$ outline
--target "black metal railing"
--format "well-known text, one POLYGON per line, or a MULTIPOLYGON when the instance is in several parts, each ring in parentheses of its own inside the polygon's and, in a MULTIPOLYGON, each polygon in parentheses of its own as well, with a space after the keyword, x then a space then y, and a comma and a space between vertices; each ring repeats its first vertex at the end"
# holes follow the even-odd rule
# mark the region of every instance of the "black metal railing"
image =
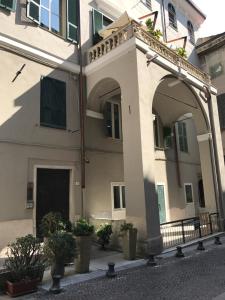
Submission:
POLYGON ((218 220, 218 213, 204 213, 197 217, 182 219, 170 222, 162 223, 160 226, 163 239, 163 243, 164 249, 172 247, 189 242, 190 241, 212 234, 219 231, 218 220))

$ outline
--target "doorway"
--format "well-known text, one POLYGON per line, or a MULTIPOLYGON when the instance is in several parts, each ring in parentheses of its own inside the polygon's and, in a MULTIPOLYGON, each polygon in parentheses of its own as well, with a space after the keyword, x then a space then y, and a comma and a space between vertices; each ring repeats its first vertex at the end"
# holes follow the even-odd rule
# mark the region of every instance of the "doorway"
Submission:
POLYGON ((53 169, 37 168, 37 177, 36 200, 36 232, 37 236, 41 236, 40 229, 40 224, 43 216, 50 212, 59 212, 65 220, 69 220, 69 197, 70 175, 70 170, 58 169, 53 169))
POLYGON ((165 199, 165 192, 164 185, 159 184, 156 188, 158 200, 159 216, 160 220, 160 224, 166 222, 166 216, 165 199))

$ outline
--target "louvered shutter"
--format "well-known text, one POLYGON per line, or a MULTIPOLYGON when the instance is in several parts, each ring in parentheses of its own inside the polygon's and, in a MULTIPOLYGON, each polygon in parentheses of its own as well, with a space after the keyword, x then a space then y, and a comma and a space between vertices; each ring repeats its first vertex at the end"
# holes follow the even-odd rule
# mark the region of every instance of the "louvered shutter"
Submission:
POLYGON ((6 9, 11 11, 15 11, 16 9, 16 0, 0 0, 0 7, 2 7, 6 9))
POLYGON ((70 41, 78 42, 78 21, 79 17, 78 6, 78 1, 80 0, 67 0, 67 39, 72 40, 70 41))
POLYGON ((221 129, 225 129, 225 92, 224 94, 218 95, 217 98, 218 108, 220 123, 221 129))

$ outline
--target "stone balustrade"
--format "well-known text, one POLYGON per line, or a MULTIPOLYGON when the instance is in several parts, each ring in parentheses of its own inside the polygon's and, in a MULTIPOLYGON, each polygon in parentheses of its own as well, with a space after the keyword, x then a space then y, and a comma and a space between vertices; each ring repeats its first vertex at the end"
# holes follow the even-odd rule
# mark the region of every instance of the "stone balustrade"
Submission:
POLYGON ((133 21, 128 25, 121 29, 115 32, 108 37, 89 49, 88 54, 88 62, 89 64, 95 61, 104 55, 105 55, 111 51, 127 41, 133 37, 135 37, 140 40, 147 44, 149 48, 175 65, 182 68, 195 77, 206 84, 210 84, 210 76, 202 71, 180 56, 176 52, 169 48, 163 43, 155 38, 154 36, 150 34, 142 27, 137 23, 133 21))

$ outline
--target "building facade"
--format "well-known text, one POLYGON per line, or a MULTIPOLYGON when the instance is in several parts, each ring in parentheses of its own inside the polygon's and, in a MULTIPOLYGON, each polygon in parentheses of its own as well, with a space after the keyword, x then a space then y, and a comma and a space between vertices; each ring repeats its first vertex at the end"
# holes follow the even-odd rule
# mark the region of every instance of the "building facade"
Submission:
POLYGON ((1 192, 0 233, 2 246, 17 236, 32 233, 36 234, 42 216, 49 211, 59 211, 72 221, 82 215, 90 219, 95 224, 106 221, 113 222, 115 230, 124 219, 138 227, 140 247, 157 254, 162 248, 162 238, 159 225, 164 222, 198 215, 201 211, 214 212, 219 211, 222 224, 223 214, 224 165, 214 165, 216 159, 223 159, 216 98, 216 89, 212 86, 208 75, 198 69, 199 63, 194 47, 198 29, 206 17, 191 1, 134 1, 88 0, 80 1, 80 23, 76 0, 2 1, 0 5, 1 96, 2 104, 0 140, 2 174, 0 181, 1 192), (147 33, 145 23, 149 17, 163 36, 158 40, 147 33), (82 71, 85 78, 84 106, 80 105, 80 52, 83 63, 82 71), (174 49, 186 47, 188 60, 180 57, 174 49), (208 104, 205 98, 205 85, 209 88, 212 101, 208 104), (85 132, 81 125, 80 116, 84 117, 85 132), (84 134, 85 146, 81 142, 84 134), (79 53, 79 41, 82 47, 79 53), (85 116, 80 113, 85 109, 85 116))

